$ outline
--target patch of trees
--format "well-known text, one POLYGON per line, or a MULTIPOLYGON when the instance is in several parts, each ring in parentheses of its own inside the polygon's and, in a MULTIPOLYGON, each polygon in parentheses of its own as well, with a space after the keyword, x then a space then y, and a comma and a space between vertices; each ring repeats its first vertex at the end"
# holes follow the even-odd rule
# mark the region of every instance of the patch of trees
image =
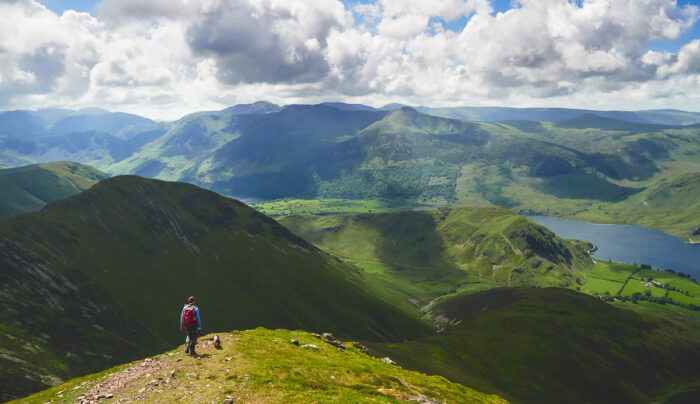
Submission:
POLYGON ((639 301, 647 301, 654 303, 665 305, 669 304, 685 308, 686 309, 696 311, 700 311, 700 306, 694 304, 678 302, 667 296, 659 297, 655 297, 651 295, 651 290, 645 290, 644 293, 638 292, 633 293, 632 296, 611 295, 606 290, 605 295, 597 295, 596 297, 600 300, 607 302, 612 302, 616 300, 624 302, 630 302, 635 304, 639 301))

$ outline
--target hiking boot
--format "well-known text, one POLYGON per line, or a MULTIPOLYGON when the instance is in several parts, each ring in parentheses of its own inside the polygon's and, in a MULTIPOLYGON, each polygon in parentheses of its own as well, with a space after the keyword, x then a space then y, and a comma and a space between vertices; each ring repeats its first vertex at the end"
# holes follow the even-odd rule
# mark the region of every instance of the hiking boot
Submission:
POLYGON ((196 356, 200 354, 196 353, 193 349, 190 353, 191 356, 196 356))
POLYGON ((189 354, 189 348, 186 348, 184 352, 186 353, 184 354, 189 354))

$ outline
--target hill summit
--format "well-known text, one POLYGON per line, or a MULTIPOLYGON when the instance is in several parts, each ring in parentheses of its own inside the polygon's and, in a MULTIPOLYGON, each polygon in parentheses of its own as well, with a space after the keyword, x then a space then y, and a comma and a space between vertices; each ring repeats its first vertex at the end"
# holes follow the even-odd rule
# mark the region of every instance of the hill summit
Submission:
POLYGON ((357 343, 343 343, 326 334, 322 335, 306 332, 258 328, 253 330, 222 334, 220 350, 213 345, 214 334, 200 339, 198 357, 185 356, 181 347, 173 351, 116 367, 100 373, 76 379, 26 398, 18 402, 68 402, 89 403, 109 399, 113 401, 185 402, 368 402, 407 402, 430 403, 448 402, 455 403, 505 403, 500 397, 481 393, 447 380, 439 376, 429 376, 399 368, 388 358, 377 359, 365 354, 366 348, 357 343))

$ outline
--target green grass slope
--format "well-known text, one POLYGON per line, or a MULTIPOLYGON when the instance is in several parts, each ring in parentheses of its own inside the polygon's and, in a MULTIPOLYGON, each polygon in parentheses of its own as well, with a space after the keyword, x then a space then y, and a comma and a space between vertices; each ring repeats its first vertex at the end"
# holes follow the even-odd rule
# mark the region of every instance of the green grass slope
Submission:
MULTIPOLYGON (((500 397, 481 393, 449 381, 439 376, 428 376, 379 361, 349 343, 345 343, 346 350, 341 351, 307 332, 259 329, 222 334, 222 349, 218 350, 211 346, 199 348, 200 358, 184 356, 180 349, 142 360, 122 365, 100 373, 76 379, 12 403, 73 403, 80 397, 110 396, 112 401, 178 402, 223 402, 228 396, 235 402, 320 403, 349 403, 372 402, 386 403, 415 402, 482 403, 505 403, 500 397), (319 349, 307 348, 291 344, 293 338, 301 344, 313 344, 319 349)), ((212 334, 201 339, 206 343, 212 334)))
POLYGON ((555 234, 525 218, 502 208, 441 208, 436 210, 330 216, 294 215, 281 218, 279 222, 304 239, 362 268, 367 272, 392 284, 424 304, 439 296, 503 285, 575 286, 585 281, 585 272, 594 266, 586 250, 590 246, 558 238, 555 234))
POLYGON ((447 325, 453 325, 440 334, 401 344, 369 344, 374 353, 389 356, 402 366, 444 376, 451 380, 487 392, 496 393, 513 402, 526 403, 655 402, 695 402, 700 392, 700 368, 696 365, 700 359, 700 329, 695 325, 672 322, 619 309, 586 295, 569 290, 556 288, 500 288, 447 300, 434 307, 430 314, 447 325))
POLYGON ((0 386, 2 399, 34 391, 64 379, 168 348, 179 341, 176 322, 185 296, 198 296, 206 329, 272 327, 326 331, 358 338, 400 340, 428 334, 433 328, 418 318, 418 314, 407 314, 376 297, 360 272, 313 247, 272 220, 237 201, 188 184, 166 182, 131 176, 107 178, 81 194, 51 203, 40 211, 0 220, 0 304, 8 309, 1 326, 0 386))
POLYGON ((71 162, 56 162, 50 163, 38 164, 14 168, 0 169, 0 188, 2 192, 0 196, 0 218, 12 216, 25 212, 39 210, 48 203, 56 200, 65 198, 78 193, 90 187, 108 176, 104 173, 87 165, 71 162))

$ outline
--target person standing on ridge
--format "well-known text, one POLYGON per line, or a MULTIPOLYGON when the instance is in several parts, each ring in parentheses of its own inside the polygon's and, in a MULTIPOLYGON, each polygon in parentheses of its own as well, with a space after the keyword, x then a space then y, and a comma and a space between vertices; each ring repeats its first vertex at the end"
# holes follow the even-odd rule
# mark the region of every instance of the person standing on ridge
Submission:
POLYGON ((185 351, 186 354, 197 355, 195 351, 195 347, 198 334, 201 330, 201 324, 202 326, 199 309, 195 304, 195 299, 193 295, 188 298, 188 303, 184 305, 180 319, 180 331, 183 331, 183 326, 185 327, 187 336, 186 338, 185 351))

